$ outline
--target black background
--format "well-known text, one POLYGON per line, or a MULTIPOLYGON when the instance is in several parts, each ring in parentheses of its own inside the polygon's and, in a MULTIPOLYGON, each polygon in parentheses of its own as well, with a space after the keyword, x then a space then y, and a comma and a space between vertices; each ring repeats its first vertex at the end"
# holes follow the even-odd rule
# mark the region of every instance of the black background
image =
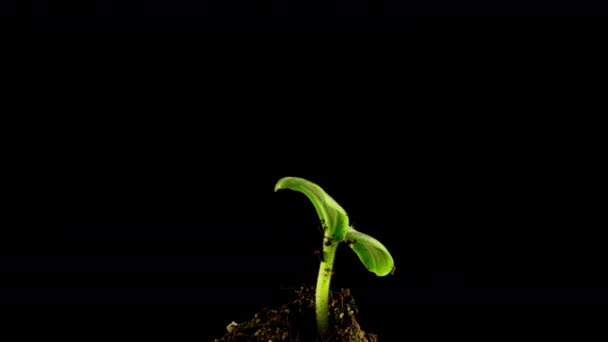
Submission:
MULTIPOLYGON (((605 7, 600 2, 582 1, 373 1, 366 0, 299 1, 279 1, 271 0, 249 1, 240 0, 206 1, 179 0, 175 1, 114 1, 108 0, 86 1, 40 1, 34 1, 28 10, 33 13, 31 27, 38 31, 79 31, 90 32, 125 31, 148 32, 231 31, 395 31, 407 30, 439 31, 463 28, 475 30, 496 29, 507 32, 533 29, 550 30, 573 30, 605 27, 601 16, 606 14, 605 7)), ((17 6, 6 5, 4 12, 17 12, 17 6)))
POLYGON ((161 339, 207 341, 222 335, 228 322, 248 320, 258 309, 286 301, 292 288, 315 282, 320 234, 314 209, 303 195, 289 191, 273 192, 274 184, 283 176, 299 176, 319 184, 346 209, 354 226, 384 242, 395 258, 396 275, 379 278, 367 272, 347 247, 338 250, 333 288, 350 287, 359 306, 361 326, 386 341, 453 337, 482 340, 504 337, 590 334, 603 317, 593 307, 606 304, 605 251, 603 208, 603 133, 599 122, 568 113, 595 113, 600 96, 593 87, 577 92, 580 82, 552 72, 522 72, 502 66, 473 69, 465 67, 413 64, 408 72, 358 71, 339 63, 320 72, 308 64, 246 65, 228 57, 219 62, 189 57, 187 51, 177 50, 175 58, 149 60, 143 55, 99 54, 89 61, 82 50, 70 58, 83 64, 45 69, 38 74, 40 95, 35 97, 42 113, 69 113, 75 116, 52 115, 11 126, 20 133, 6 146, 16 159, 7 166, 11 186, 17 188, 6 211, 18 215, 2 242, 2 301, 13 319, 26 324, 21 333, 41 333, 68 339, 161 339))

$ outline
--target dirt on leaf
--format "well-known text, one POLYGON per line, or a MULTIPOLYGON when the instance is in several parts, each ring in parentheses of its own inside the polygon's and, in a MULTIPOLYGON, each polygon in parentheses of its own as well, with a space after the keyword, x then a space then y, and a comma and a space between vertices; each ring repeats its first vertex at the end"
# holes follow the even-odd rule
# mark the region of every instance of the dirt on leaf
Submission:
POLYGON ((358 311, 349 289, 342 289, 338 292, 330 292, 330 316, 329 320, 330 330, 326 337, 321 338, 317 333, 315 311, 315 291, 313 287, 303 286, 295 291, 295 300, 276 308, 264 308, 248 321, 238 323, 234 322, 227 326, 227 333, 222 337, 212 342, 242 342, 253 341, 276 342, 280 341, 293 342, 378 342, 376 335, 366 333, 362 330, 356 319, 358 311))

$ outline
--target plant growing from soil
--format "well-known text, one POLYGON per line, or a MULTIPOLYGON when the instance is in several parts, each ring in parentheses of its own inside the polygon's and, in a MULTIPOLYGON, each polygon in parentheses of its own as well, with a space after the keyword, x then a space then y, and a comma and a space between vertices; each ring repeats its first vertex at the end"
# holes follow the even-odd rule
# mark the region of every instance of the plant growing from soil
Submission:
POLYGON ((385 246, 373 237, 358 231, 349 225, 349 219, 344 209, 318 185, 302 178, 294 177, 284 177, 275 184, 275 192, 282 189, 289 189, 303 193, 313 204, 320 219, 324 232, 320 264, 315 293, 315 308, 317 328, 319 335, 326 336, 329 330, 329 302, 330 282, 333 272, 333 266, 337 248, 340 243, 346 243, 357 255, 366 268, 378 276, 384 276, 394 272, 395 268, 393 258, 385 246))

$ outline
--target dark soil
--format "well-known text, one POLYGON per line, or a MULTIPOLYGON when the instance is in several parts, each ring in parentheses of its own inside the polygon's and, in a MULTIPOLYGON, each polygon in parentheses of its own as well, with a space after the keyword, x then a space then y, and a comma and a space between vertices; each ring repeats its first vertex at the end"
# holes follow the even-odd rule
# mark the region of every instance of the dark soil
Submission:
POLYGON ((229 324, 227 328, 228 332, 221 339, 216 339, 212 342, 272 341, 323 342, 337 341, 364 342, 377 342, 377 336, 363 332, 356 320, 357 309, 349 289, 343 289, 339 292, 331 292, 330 297, 330 331, 327 337, 322 338, 316 333, 315 302, 315 293, 314 288, 304 286, 295 291, 295 300, 276 308, 264 308, 249 321, 229 324))

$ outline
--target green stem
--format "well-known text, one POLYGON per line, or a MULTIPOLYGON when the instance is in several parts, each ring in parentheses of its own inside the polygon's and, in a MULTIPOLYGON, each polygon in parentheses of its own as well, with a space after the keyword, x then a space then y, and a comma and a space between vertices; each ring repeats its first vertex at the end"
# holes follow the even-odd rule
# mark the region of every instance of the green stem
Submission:
POLYGON ((317 325, 318 331, 321 336, 326 335, 329 329, 329 299, 330 283, 333 272, 333 268, 334 260, 338 244, 332 237, 327 236, 327 231, 324 239, 323 250, 317 282, 316 291, 316 307, 317 325))

